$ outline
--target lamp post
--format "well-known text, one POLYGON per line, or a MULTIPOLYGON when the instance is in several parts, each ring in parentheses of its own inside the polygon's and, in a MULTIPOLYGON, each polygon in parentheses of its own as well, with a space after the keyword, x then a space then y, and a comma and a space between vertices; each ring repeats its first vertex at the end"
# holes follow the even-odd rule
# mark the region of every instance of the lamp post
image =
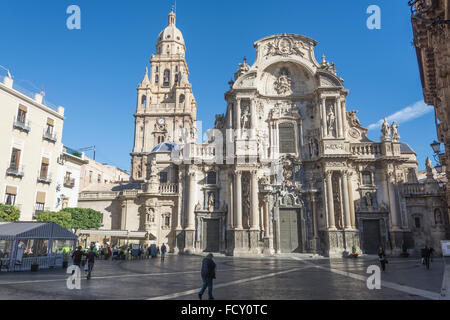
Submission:
POLYGON ((441 143, 440 142, 434 141, 430 146, 432 147, 434 154, 433 156, 435 161, 437 164, 435 167, 435 168, 438 173, 442 173, 442 165, 441 165, 439 157, 440 153, 440 147, 441 143))

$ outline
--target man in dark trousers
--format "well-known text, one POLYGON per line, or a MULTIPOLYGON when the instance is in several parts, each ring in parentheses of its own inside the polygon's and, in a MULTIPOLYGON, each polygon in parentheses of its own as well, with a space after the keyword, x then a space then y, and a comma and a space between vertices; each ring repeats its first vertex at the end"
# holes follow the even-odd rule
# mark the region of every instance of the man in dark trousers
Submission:
POLYGON ((202 295, 208 286, 208 292, 209 300, 213 300, 214 298, 212 294, 213 286, 213 279, 215 279, 215 273, 216 265, 212 258, 213 258, 213 254, 209 253, 207 257, 203 259, 202 264, 201 275, 203 282, 202 288, 201 289, 198 295, 200 300, 202 299, 202 295))
POLYGON ((87 278, 88 280, 91 278, 91 274, 94 266, 95 258, 98 258, 98 256, 96 252, 95 253, 94 248, 93 245, 90 249, 90 251, 86 254, 88 266, 88 273, 87 278))
POLYGON ((164 243, 163 243, 161 247, 161 261, 164 262, 165 256, 167 249, 164 243))
POLYGON ((82 258, 84 255, 84 253, 82 251, 82 247, 80 246, 78 246, 76 250, 72 253, 72 257, 74 265, 81 267, 81 264, 82 258))

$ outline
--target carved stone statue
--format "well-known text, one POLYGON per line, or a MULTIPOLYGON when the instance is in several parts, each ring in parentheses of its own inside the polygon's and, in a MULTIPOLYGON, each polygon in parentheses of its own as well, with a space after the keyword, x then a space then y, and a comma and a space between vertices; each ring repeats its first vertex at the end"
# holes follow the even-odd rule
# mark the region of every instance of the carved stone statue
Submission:
POLYGON ((365 201, 368 208, 372 207, 373 203, 372 198, 372 194, 369 192, 367 192, 364 197, 365 197, 365 201))
POLYGON ((153 178, 158 176, 159 171, 157 167, 157 163, 155 158, 153 158, 151 162, 150 171, 150 177, 153 178))
POLYGON ((195 207, 195 211, 200 211, 202 206, 201 205, 199 201, 195 207))
POLYGON ((333 132, 335 121, 335 116, 333 112, 332 107, 330 107, 327 116, 328 135, 331 135, 333 132))
POLYGON ((390 133, 391 129, 387 121, 387 118, 384 118, 384 122, 383 122, 381 130, 382 134, 381 140, 382 139, 383 141, 387 140, 390 140, 390 133))
POLYGON ((249 108, 247 107, 245 107, 241 116, 241 128, 244 129, 248 129, 249 127, 249 108))
POLYGON ((216 115, 215 126, 216 129, 223 129, 225 126, 225 118, 224 114, 219 114, 221 115, 216 115))
POLYGON ((209 195, 208 204, 208 208, 209 212, 213 212, 215 208, 215 197, 214 193, 210 193, 209 195))
POLYGON ((347 117, 348 115, 349 122, 352 127, 360 127, 361 125, 359 120, 356 115, 357 113, 357 111, 351 111, 347 112, 347 117))
POLYGON ((278 77, 278 78, 274 83, 274 87, 276 92, 281 95, 286 95, 291 93, 292 87, 292 81, 288 75, 284 74, 283 74, 278 77))
POLYGON ((392 141, 396 142, 399 141, 400 137, 398 133, 398 127, 400 126, 396 125, 395 121, 394 120, 391 126, 392 132, 392 141))

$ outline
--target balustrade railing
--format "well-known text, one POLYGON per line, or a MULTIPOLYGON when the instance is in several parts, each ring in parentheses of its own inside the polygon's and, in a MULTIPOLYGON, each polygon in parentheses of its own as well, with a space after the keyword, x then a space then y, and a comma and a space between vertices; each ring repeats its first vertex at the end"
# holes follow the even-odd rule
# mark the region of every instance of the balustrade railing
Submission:
POLYGON ((351 153, 355 155, 362 156, 380 156, 382 155, 381 148, 381 144, 375 143, 353 143, 355 144, 351 144, 351 153))

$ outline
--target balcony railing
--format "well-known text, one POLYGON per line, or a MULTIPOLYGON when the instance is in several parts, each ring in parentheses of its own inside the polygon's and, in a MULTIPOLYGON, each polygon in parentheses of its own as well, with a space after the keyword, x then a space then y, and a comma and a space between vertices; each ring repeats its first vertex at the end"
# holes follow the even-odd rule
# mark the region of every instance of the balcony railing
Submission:
POLYGON ((73 188, 75 185, 75 179, 73 178, 65 178, 64 181, 63 186, 69 188, 73 188))
POLYGON ((159 188, 159 192, 162 194, 174 194, 178 193, 178 184, 170 183, 166 183, 168 184, 160 184, 159 188))
POLYGON ((14 117, 13 127, 16 129, 29 133, 31 131, 30 122, 31 121, 23 121, 20 119, 16 117, 14 117))
POLYGON ((43 139, 47 140, 54 143, 57 141, 57 135, 52 133, 50 133, 46 131, 44 131, 43 135, 43 139))
POLYGON ((52 175, 47 172, 39 172, 37 180, 39 183, 50 184, 51 184, 52 181, 51 176, 52 175))
POLYGON ((22 178, 24 175, 24 168, 23 166, 19 166, 15 164, 12 164, 8 163, 7 165, 7 169, 6 174, 10 176, 13 176, 22 178))
POLYGON ((381 145, 377 143, 355 143, 351 144, 351 153, 355 155, 362 156, 381 156, 382 154, 381 149, 381 145))

